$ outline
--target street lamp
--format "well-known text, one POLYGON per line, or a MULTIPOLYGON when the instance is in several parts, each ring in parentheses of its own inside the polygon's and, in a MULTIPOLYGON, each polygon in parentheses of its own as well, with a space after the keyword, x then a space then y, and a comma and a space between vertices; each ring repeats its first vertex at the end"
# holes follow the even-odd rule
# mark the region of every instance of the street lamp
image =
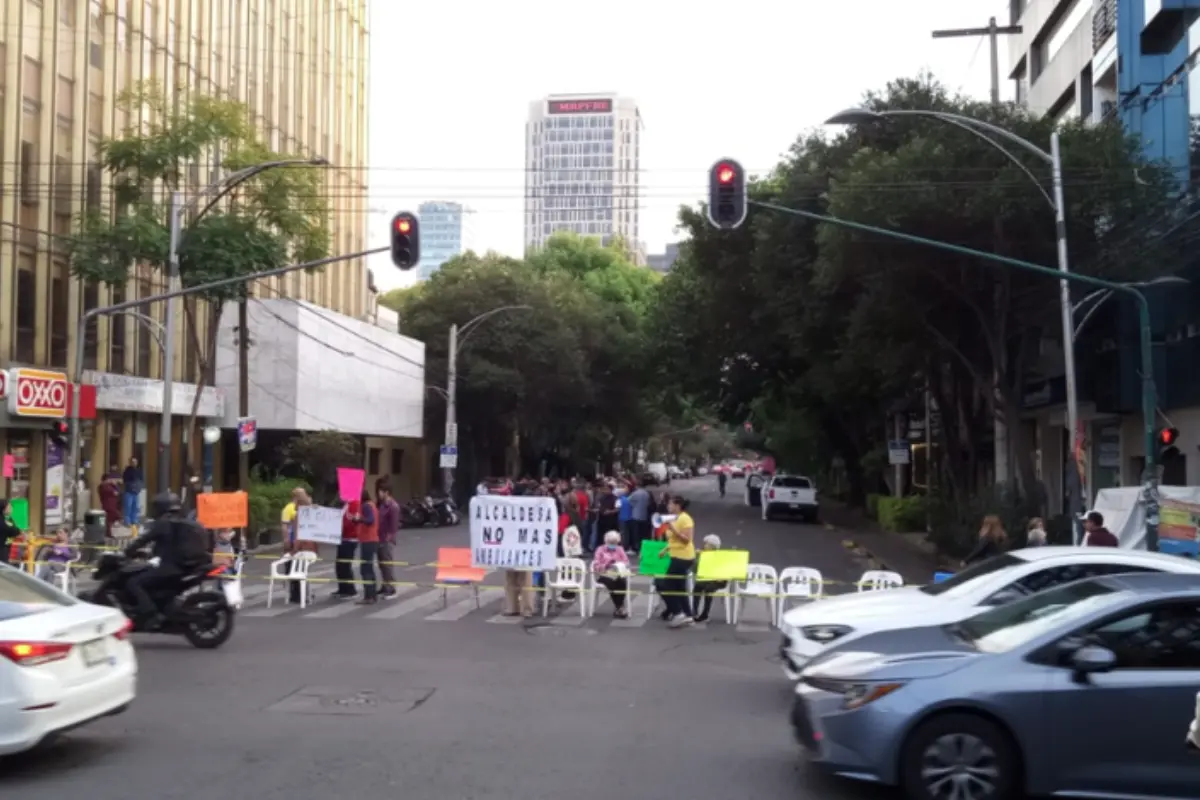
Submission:
MULTIPOLYGON (((533 307, 526 305, 509 305, 495 308, 480 314, 470 320, 460 328, 457 324, 451 324, 449 332, 448 351, 447 386, 444 392, 447 404, 444 444, 451 445, 452 432, 454 439, 453 444, 457 446, 456 418, 457 364, 458 353, 466 343, 467 339, 481 324, 497 314, 510 311, 532 311, 533 307)), ((443 489, 448 497, 453 486, 453 468, 443 468, 443 489)))
MULTIPOLYGON (((1070 274, 1059 136, 1057 129, 1051 133, 1049 152, 1006 129, 981 120, 954 113, 930 110, 903 109, 879 111, 860 108, 843 110, 829 119, 826 124, 871 124, 889 117, 920 117, 936 119, 966 131, 983 140, 1003 154, 1033 181, 1054 212, 1056 235, 1058 268, 1063 275, 1070 274), (1052 196, 1047 195, 1040 182, 1023 163, 991 136, 995 136, 1036 156, 1051 167, 1052 196)), ((1078 404, 1074 344, 1074 325, 1069 282, 1064 278, 1059 281, 1060 313, 1063 340, 1067 417, 1071 453, 1078 447, 1078 404)), ((1073 521, 1073 530, 1078 540, 1078 518, 1081 511, 1081 492, 1077 489, 1071 492, 1069 513, 1073 521)), ((1150 456, 1147 450, 1147 465, 1150 456)), ((1146 423, 1152 425, 1152 419, 1146 423)))
MULTIPOLYGON (((323 156, 306 159, 279 159, 250 166, 234 172, 215 182, 199 192, 187 203, 182 202, 180 192, 174 191, 170 194, 169 216, 168 291, 174 292, 181 288, 178 251, 182 234, 182 221, 185 214, 196 209, 202 201, 209 200, 195 215, 193 222, 200 219, 231 191, 254 176, 271 169, 297 166, 318 167, 330 165, 323 156)), ((177 297, 172 296, 167 300, 164 350, 162 417, 159 430, 160 454, 158 465, 158 491, 169 490, 170 458, 173 427, 172 423, 173 405, 173 370, 175 350, 174 318, 177 312, 177 297)), ((204 389, 198 385, 197 393, 204 389)))

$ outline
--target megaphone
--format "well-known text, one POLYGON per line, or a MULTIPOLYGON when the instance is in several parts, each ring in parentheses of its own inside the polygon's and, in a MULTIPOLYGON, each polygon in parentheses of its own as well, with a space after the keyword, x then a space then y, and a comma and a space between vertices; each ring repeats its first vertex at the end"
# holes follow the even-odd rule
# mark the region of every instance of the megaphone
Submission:
POLYGON ((651 519, 653 529, 658 529, 664 525, 677 519, 677 515, 671 514, 663 514, 655 513, 651 519))

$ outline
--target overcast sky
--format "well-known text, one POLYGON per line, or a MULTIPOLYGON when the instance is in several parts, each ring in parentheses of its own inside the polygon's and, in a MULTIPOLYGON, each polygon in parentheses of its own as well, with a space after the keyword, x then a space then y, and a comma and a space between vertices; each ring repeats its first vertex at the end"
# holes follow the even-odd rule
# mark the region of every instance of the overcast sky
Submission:
MULTIPOLYGON (((519 256, 523 248, 524 130, 529 102, 552 93, 616 92, 636 99, 644 120, 641 231, 649 252, 659 252, 673 240, 677 206, 700 199, 708 167, 719 157, 737 157, 751 172, 768 170, 801 132, 819 124, 833 112, 857 104, 864 91, 927 68, 950 87, 984 98, 989 90, 989 56, 985 38, 932 40, 932 29, 985 26, 990 15, 1005 25, 1009 0, 924 0, 910 4, 883 0, 836 3, 813 0, 741 0, 733 4, 712 0, 608 0, 603 3, 532 0, 402 3, 395 0, 372 0, 370 118, 371 245, 385 244, 389 214, 429 200, 459 201, 470 207, 468 246, 519 256)), ((408 284, 413 274, 396 271, 385 254, 370 264, 382 289, 408 284)), ((1008 46, 1001 40, 1001 79, 1008 73, 1008 46)))

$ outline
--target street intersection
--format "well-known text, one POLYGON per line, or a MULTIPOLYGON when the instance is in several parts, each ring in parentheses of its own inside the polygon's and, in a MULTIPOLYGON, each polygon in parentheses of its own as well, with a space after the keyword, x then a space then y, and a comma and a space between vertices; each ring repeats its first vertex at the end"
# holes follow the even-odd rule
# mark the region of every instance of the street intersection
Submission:
MULTIPOLYGON (((445 601, 432 580, 437 547, 466 546, 467 529, 407 530, 397 555, 402 597, 367 607, 326 599, 333 588, 330 563, 314 567, 316 602, 306 610, 283 603, 286 587, 277 586, 272 608, 266 609, 265 576, 269 559, 258 559, 246 580, 247 602, 230 643, 215 652, 194 651, 178 640, 137 637, 141 672, 139 698, 130 711, 81 730, 44 751, 0 762, 0 791, 29 800, 53 800, 84 792, 95 800, 125 800, 131 796, 166 798, 259 797, 324 800, 332 794, 403 795, 406 800, 561 799, 602 800, 672 795, 718 800, 735 796, 857 798, 880 792, 824 777, 804 764, 786 719, 792 693, 777 664, 777 640, 763 601, 750 601, 738 626, 725 625, 719 600, 709 625, 670 631, 655 617, 647 621, 644 594, 634 601, 634 620, 614 620, 609 605, 582 621, 574 604, 545 619, 499 618, 499 591, 484 589, 478 609, 469 589, 451 589, 445 601)), ((698 534, 719 533, 725 546, 749 549, 754 561, 783 566, 814 566, 832 581, 853 581, 864 568, 842 542, 849 533, 819 525, 764 522, 740 500, 741 481, 732 481, 730 497, 718 499, 714 481, 698 479, 672 485, 692 500, 698 534)))

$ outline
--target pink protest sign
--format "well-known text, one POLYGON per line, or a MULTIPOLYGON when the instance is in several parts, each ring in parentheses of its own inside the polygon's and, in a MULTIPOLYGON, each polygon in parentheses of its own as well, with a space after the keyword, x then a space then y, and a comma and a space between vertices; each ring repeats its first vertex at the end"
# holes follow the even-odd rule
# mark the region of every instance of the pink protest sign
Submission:
POLYGON ((2 478, 13 478, 14 474, 15 460, 13 455, 9 454, 5 454, 3 457, 2 478))
POLYGON ((360 501, 365 481, 365 471, 361 469, 342 467, 338 467, 337 471, 340 499, 346 502, 360 501))

